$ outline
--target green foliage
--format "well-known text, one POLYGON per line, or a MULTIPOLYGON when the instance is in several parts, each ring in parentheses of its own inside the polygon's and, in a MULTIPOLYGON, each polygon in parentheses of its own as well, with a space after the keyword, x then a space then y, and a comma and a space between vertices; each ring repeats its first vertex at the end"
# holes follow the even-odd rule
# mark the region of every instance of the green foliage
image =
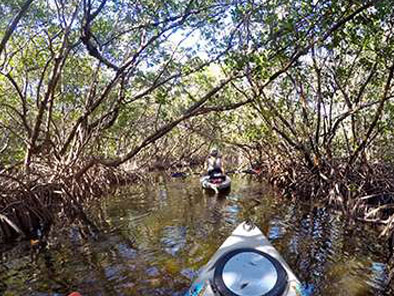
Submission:
MULTIPOLYGON (((21 160, 30 148, 29 142, 48 138, 53 146, 46 152, 57 155, 56 160, 69 161, 73 151, 82 158, 96 155, 125 153, 137 147, 162 127, 182 117, 185 112, 228 77, 234 77, 232 81, 205 101, 199 108, 225 109, 225 112, 203 113, 180 126, 169 134, 174 142, 183 141, 184 133, 194 133, 186 144, 192 150, 203 143, 220 142, 242 145, 263 145, 273 147, 281 145, 297 150, 302 146, 324 154, 327 149, 339 156, 350 155, 349 146, 353 149, 361 144, 377 111, 377 102, 381 100, 394 50, 391 2, 387 0, 362 10, 339 26, 340 22, 363 5, 364 1, 289 1, 277 0, 265 2, 212 0, 208 1, 139 1, 113 0, 100 7, 101 1, 92 1, 92 7, 84 7, 84 2, 35 1, 14 31, 0 58, 0 79, 1 129, 8 132, 10 143, 1 161, 10 164, 12 159, 21 160), (236 110, 228 107, 248 99, 253 103, 236 110), (334 122, 345 113, 351 113, 336 127, 334 122), (37 140, 31 133, 37 125, 37 140), (9 73, 15 81, 7 78, 9 73)), ((391 138, 392 106, 386 103, 384 115, 379 118, 376 141, 369 143, 371 151, 391 138)), ((0 39, 4 33, 13 15, 17 14, 23 1, 3 1, 0 5, 0 39)), ((33 152, 38 161, 45 153, 36 146, 33 152)))

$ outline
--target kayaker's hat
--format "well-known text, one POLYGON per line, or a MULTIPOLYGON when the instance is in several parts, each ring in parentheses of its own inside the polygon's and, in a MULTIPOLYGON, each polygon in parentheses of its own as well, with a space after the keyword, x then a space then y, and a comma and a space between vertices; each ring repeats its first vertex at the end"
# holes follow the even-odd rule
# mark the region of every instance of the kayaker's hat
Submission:
POLYGON ((210 151, 210 155, 215 157, 218 156, 219 152, 218 153, 218 149, 214 148, 210 151))

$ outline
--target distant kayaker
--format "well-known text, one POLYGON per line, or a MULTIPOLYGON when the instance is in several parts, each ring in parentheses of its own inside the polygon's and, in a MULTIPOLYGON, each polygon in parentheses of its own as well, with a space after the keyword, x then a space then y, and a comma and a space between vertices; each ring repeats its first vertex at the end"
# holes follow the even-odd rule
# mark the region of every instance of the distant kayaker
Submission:
POLYGON ((208 175, 212 177, 214 173, 219 173, 223 175, 224 175, 224 171, 223 167, 222 158, 218 150, 219 149, 213 148, 210 152, 210 153, 207 159, 206 166, 208 174, 208 175))

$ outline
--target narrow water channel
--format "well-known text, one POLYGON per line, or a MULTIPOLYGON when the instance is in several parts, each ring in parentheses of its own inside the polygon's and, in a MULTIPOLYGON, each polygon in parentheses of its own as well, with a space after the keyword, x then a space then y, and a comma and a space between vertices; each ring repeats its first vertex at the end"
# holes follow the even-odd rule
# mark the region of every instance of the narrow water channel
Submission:
POLYGON ((233 178, 232 190, 228 195, 218 198, 203 193, 197 178, 176 179, 158 183, 154 187, 135 186, 123 188, 115 195, 106 197, 90 209, 90 215, 103 231, 96 236, 88 235, 89 228, 77 225, 58 231, 52 229, 50 243, 36 259, 27 243, 19 243, 13 248, 1 254, 0 277, 0 295, 65 295, 72 291, 78 291, 83 295, 183 295, 198 272, 238 223, 247 218, 252 219, 268 237, 303 283, 305 295, 385 295, 387 287, 386 245, 378 240, 375 231, 365 226, 350 226, 345 220, 317 205, 297 205, 272 195, 263 184, 255 180, 237 176, 233 178))

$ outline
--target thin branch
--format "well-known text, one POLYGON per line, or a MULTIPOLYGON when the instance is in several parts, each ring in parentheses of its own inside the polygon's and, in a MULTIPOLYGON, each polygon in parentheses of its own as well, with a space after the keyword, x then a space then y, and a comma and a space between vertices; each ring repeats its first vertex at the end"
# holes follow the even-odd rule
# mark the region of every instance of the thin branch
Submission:
POLYGON ((391 83, 394 75, 394 63, 393 63, 389 70, 389 74, 387 80, 384 90, 383 95, 373 120, 369 127, 369 128, 362 142, 357 148, 354 152, 350 159, 348 163, 347 168, 349 168, 357 158, 360 153, 360 152, 364 150, 367 144, 372 133, 376 126, 378 121, 382 114, 384 106, 389 97, 389 92, 391 87, 391 83))
POLYGON ((123 156, 113 160, 103 159, 93 159, 88 162, 75 176, 76 179, 79 179, 89 169, 96 164, 100 163, 106 166, 110 166, 115 167, 127 161, 133 157, 137 154, 144 148, 153 143, 162 137, 183 121, 197 115, 200 110, 200 107, 222 89, 230 82, 234 79, 234 77, 230 77, 220 83, 219 85, 212 89, 197 102, 188 108, 183 114, 183 115, 176 119, 171 122, 164 125, 152 134, 145 138, 138 146, 131 150, 123 156))
POLYGON ((20 20, 26 13, 33 0, 27 0, 23 5, 21 9, 17 15, 15 17, 11 23, 8 27, 0 43, 0 56, 8 41, 12 34, 15 30, 20 20))

